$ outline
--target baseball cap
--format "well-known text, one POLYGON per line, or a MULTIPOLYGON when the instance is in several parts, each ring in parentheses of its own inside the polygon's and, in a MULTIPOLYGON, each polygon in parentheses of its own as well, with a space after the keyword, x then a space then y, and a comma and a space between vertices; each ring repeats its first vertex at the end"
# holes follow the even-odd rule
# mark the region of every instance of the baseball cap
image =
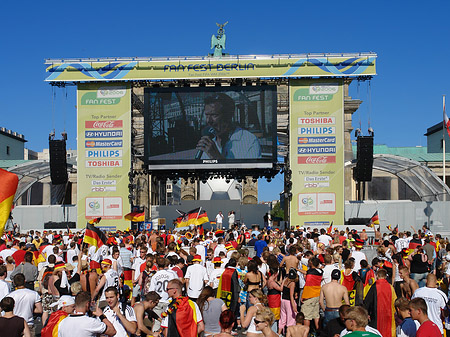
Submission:
POLYGON ((332 281, 333 280, 339 280, 341 277, 341 271, 340 273, 339 269, 334 269, 331 274, 332 281))
POLYGON ((75 304, 75 300, 74 297, 66 295, 63 295, 55 302, 50 305, 52 307, 58 306, 58 309, 60 309, 64 306, 73 305, 75 304))

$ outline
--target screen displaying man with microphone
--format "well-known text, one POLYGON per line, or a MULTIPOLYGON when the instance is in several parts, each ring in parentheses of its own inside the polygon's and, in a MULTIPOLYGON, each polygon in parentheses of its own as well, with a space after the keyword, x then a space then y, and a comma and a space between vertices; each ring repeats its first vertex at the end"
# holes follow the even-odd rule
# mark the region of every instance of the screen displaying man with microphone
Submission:
POLYGON ((270 167, 276 160, 276 121, 277 97, 276 86, 259 86, 202 87, 188 88, 182 87, 160 88, 146 88, 144 92, 145 158, 149 168, 158 169, 178 168, 195 169, 217 166, 225 168, 241 168, 270 167))
POLYGON ((208 125, 205 129, 207 130, 207 134, 202 136, 196 147, 198 151, 196 155, 195 159, 253 159, 261 157, 261 147, 257 137, 250 132, 234 124, 233 119, 235 112, 235 104, 234 100, 224 93, 219 93, 205 98, 204 116, 208 125))

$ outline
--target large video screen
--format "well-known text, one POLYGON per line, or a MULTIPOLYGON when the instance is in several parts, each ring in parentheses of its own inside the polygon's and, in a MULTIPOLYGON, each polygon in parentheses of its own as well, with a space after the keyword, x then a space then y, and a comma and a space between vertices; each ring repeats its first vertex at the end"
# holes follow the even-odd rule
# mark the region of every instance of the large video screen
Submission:
POLYGON ((262 85, 264 86, 250 86, 167 88, 146 88, 144 93, 145 151, 146 163, 150 169, 199 169, 222 168, 271 168, 276 159, 276 122, 277 100, 276 86, 262 85))

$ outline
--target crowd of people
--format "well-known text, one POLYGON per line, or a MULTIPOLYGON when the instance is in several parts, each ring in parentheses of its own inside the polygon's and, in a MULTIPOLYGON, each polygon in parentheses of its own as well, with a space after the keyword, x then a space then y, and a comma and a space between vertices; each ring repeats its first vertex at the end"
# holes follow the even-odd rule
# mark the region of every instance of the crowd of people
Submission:
POLYGON ((402 337, 443 336, 450 327, 448 302, 450 271, 450 244, 446 240, 424 228, 413 233, 394 229, 383 235, 377 229, 371 251, 376 253, 369 260, 366 255, 369 238, 366 231, 313 229, 296 226, 289 231, 240 227, 235 225, 232 229, 209 231, 194 227, 189 231, 134 231, 107 233, 107 240, 93 245, 84 243, 83 232, 57 231, 10 233, 0 240, 0 304, 3 314, 0 318, 0 336, 112 336, 162 336, 177 337, 245 335, 249 337, 365 336, 402 337))

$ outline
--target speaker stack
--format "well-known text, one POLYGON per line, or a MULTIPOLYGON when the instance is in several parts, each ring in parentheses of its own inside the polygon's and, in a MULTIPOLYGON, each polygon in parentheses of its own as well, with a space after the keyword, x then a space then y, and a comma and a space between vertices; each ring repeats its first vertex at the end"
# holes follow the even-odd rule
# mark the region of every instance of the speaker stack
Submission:
POLYGON ((370 181, 372 180, 373 158, 373 136, 359 136, 357 139, 357 162, 353 172, 353 176, 354 180, 359 182, 370 181))
POLYGON ((61 140, 53 140, 49 140, 50 164, 50 171, 51 181, 53 185, 63 184, 67 183, 68 179, 67 166, 66 143, 65 139, 61 140))

